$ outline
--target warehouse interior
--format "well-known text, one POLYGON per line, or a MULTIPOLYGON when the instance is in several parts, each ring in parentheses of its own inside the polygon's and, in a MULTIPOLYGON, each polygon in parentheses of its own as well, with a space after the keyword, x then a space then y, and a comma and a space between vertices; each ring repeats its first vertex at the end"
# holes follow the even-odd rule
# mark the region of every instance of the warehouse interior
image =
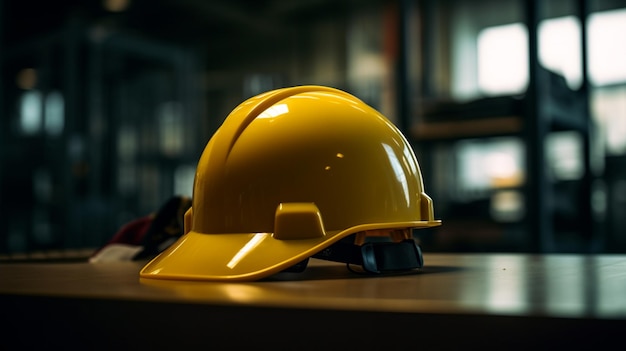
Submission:
POLYGON ((0 253, 6 259, 48 257, 54 253, 92 250, 106 243, 124 224, 154 211, 173 195, 191 195, 196 163, 208 140, 231 110, 248 97, 276 88, 310 83, 345 89, 384 114, 400 128, 414 148, 440 227, 415 231, 426 252, 626 253, 626 12, 626 2, 619 0, 441 0, 303 0, 215 1, 193 0, 7 0, 0 2, 0 253))

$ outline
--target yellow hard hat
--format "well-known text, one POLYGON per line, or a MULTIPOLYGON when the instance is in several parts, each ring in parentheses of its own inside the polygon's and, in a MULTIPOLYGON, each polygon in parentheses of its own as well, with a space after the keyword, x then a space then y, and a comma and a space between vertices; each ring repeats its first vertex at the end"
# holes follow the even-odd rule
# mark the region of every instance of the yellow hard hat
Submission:
POLYGON ((303 270, 309 256, 361 266, 365 271, 375 273, 420 268, 423 264, 421 250, 413 239, 412 229, 437 226, 442 222, 434 219, 432 201, 424 192, 420 168, 411 146, 396 126, 380 113, 352 95, 337 89, 321 86, 297 86, 270 91, 246 100, 233 110, 209 141, 199 160, 194 182, 192 206, 185 216, 185 235, 146 265, 140 272, 141 278, 200 280, 257 280, 295 267, 303 270))

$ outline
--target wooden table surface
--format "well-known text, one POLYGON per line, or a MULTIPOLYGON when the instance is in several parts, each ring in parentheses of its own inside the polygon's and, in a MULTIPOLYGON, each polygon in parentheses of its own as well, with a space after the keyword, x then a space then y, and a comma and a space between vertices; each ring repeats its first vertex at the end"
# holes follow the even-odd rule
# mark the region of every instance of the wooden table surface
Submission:
POLYGON ((0 263, 0 308, 5 319, 13 321, 6 334, 18 347, 23 342, 68 345, 67 339, 61 344, 61 335, 65 334, 78 348, 86 342, 104 348, 143 345, 159 348, 173 343, 179 346, 216 345, 227 346, 253 341, 259 345, 299 343, 297 349, 319 348, 330 337, 351 336, 331 345, 344 348, 403 348, 408 344, 455 348, 468 344, 486 347, 505 344, 508 349, 558 344, 576 348, 621 339, 626 332, 626 255, 425 254, 425 266, 421 271, 391 276, 364 276, 349 272, 344 265, 313 259, 304 273, 283 273, 262 281, 241 283, 140 280, 138 274, 144 262, 99 263, 0 263), (33 330, 44 337, 36 340, 26 336, 33 330))

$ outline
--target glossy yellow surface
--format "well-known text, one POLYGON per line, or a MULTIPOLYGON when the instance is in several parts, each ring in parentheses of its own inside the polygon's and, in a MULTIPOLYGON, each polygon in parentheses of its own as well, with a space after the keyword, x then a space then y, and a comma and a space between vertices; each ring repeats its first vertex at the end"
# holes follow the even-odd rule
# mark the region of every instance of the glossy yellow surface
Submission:
POLYGON ((208 143, 199 161, 194 185, 193 206, 186 218, 186 235, 147 265, 140 273, 142 278, 207 280, 256 280, 288 268, 346 236, 365 230, 432 227, 441 224, 434 217, 432 201, 424 191, 419 164, 410 145, 400 131, 387 118, 352 95, 329 87, 301 86, 268 92, 245 101, 230 114, 208 143))

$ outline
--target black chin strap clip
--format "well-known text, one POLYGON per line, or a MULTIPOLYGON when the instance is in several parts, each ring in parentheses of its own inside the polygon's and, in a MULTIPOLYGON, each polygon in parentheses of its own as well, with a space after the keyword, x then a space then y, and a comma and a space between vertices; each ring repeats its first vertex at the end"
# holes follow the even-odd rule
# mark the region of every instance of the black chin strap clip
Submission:
POLYGON ((353 243, 344 241, 340 241, 321 251, 311 257, 325 260, 345 263, 359 265, 367 272, 376 274, 411 270, 423 267, 423 256, 420 248, 414 240, 407 239, 400 242, 369 242, 362 245, 357 245, 353 243))

